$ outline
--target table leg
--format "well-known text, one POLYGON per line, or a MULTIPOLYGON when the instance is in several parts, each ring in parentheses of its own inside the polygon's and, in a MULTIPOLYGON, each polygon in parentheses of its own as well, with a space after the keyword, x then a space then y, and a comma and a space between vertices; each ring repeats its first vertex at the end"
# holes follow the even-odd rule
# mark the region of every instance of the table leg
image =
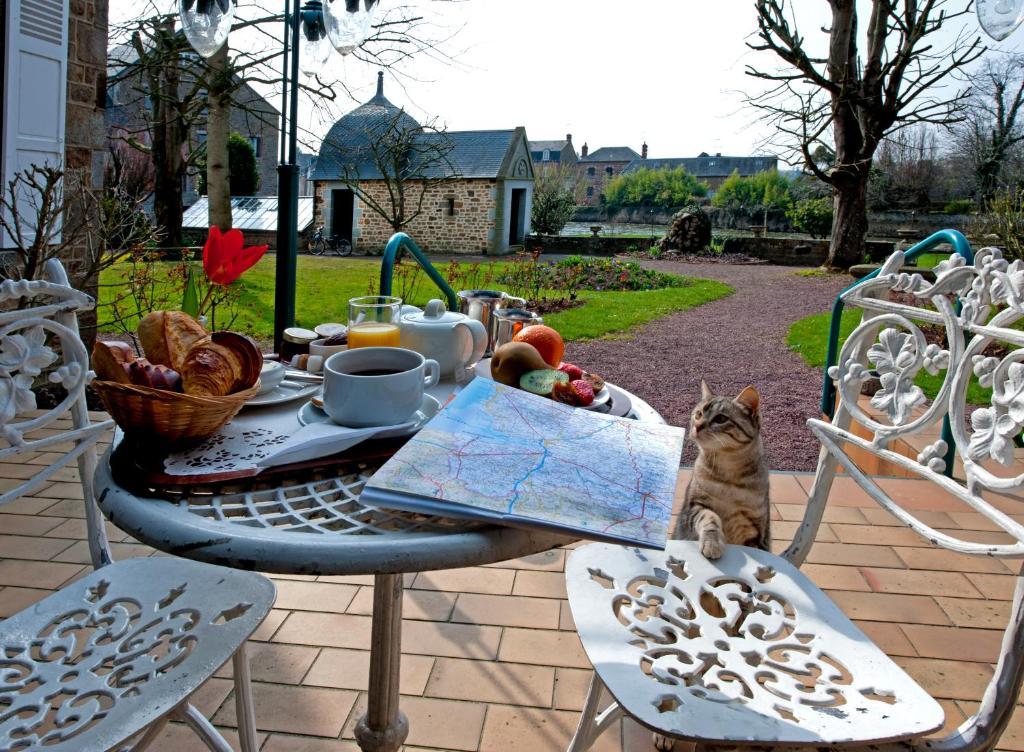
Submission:
POLYGON ((408 733, 408 721, 399 709, 399 675, 400 671, 403 582, 401 574, 375 575, 374 587, 368 699, 367 713, 357 722, 354 734, 362 752, 398 752, 408 733))

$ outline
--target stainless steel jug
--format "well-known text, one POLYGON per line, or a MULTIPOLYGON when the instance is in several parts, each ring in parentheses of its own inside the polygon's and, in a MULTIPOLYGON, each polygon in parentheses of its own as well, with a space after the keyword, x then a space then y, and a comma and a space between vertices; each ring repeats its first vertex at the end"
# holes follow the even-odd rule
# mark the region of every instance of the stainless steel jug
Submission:
POLYGON ((526 303, 525 299, 509 295, 503 291, 491 290, 464 290, 457 293, 460 303, 460 312, 482 323, 488 332, 488 344, 486 353, 488 357, 494 352, 497 323, 493 315, 495 311, 504 308, 520 308, 525 307, 526 303))
POLYGON ((493 313, 496 331, 493 346, 496 349, 509 342, 524 328, 543 323, 543 319, 540 315, 527 310, 515 308, 502 308, 493 313))

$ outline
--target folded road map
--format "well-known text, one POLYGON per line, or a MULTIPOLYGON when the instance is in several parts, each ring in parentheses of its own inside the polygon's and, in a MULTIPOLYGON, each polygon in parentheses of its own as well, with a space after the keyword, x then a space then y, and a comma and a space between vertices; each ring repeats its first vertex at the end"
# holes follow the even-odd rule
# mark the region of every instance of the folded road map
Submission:
POLYGON ((662 548, 666 541, 684 438, 684 429, 594 413, 549 400, 484 378, 477 378, 373 475, 361 495, 361 502, 386 508, 563 531, 575 537, 662 548))

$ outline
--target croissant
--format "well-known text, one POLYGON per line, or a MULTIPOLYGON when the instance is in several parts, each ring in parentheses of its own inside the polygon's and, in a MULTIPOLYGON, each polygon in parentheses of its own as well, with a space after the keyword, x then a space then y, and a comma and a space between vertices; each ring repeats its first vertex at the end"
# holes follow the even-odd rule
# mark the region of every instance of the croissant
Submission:
POLYGON ((139 338, 147 359, 154 364, 169 366, 180 373, 187 354, 191 347, 208 335, 201 325, 190 316, 180 311, 153 311, 140 321, 138 329, 139 338))
POLYGON ((130 379, 125 366, 135 360, 135 355, 130 346, 122 342, 107 342, 96 340, 92 351, 91 362, 98 379, 123 383, 130 383, 130 379))
POLYGON ((223 331, 209 335, 194 343, 185 356, 180 371, 184 393, 211 396, 222 396, 249 388, 257 382, 262 365, 262 355, 254 342, 244 335, 223 331))

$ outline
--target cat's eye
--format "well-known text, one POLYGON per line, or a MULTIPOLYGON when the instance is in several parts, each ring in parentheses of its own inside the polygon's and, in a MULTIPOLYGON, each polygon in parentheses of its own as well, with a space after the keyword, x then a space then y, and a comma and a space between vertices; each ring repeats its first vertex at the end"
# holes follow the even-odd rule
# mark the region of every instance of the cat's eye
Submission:
POLYGON ((710 422, 713 424, 721 424, 727 421, 725 416, 721 414, 718 414, 713 417, 710 422))

